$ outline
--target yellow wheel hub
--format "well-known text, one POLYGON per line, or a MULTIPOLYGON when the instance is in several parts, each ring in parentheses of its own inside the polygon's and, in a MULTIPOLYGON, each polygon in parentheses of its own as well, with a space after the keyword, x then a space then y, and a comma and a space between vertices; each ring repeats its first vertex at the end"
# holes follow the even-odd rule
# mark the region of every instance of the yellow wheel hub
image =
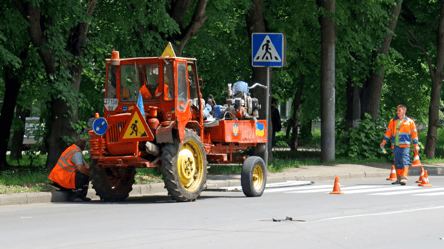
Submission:
POLYGON ((264 177, 262 169, 260 165, 256 165, 254 168, 253 175, 253 186, 256 191, 260 191, 263 185, 264 181, 264 177))
POLYGON ((199 145, 193 141, 188 141, 183 144, 180 150, 178 157, 178 174, 181 185, 188 191, 192 192, 198 189, 201 184, 203 175, 203 160, 199 145))

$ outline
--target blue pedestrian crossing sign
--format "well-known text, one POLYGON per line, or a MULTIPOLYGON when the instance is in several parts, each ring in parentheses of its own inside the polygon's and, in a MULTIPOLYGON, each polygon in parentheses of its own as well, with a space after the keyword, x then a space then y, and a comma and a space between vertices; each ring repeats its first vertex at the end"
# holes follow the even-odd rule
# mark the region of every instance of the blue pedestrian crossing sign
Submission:
POLYGON ((281 33, 252 33, 252 67, 286 67, 286 52, 285 35, 281 33))

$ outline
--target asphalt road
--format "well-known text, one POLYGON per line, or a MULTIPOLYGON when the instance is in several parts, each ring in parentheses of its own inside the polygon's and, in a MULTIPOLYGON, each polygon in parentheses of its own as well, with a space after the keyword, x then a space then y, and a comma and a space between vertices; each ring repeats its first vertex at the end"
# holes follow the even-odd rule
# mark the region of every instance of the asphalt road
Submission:
POLYGON ((432 176, 428 178, 433 185, 432 189, 416 187, 415 180, 411 178, 407 186, 394 186, 384 179, 373 179, 341 181, 342 196, 329 194, 333 186, 333 182, 322 182, 310 185, 268 188, 261 198, 247 198, 240 192, 205 192, 196 202, 184 203, 175 203, 163 193, 156 196, 133 197, 122 203, 106 203, 95 201, 77 204, 65 203, 58 203, 0 207, 0 248, 192 248, 373 248, 444 248, 444 176, 432 176))

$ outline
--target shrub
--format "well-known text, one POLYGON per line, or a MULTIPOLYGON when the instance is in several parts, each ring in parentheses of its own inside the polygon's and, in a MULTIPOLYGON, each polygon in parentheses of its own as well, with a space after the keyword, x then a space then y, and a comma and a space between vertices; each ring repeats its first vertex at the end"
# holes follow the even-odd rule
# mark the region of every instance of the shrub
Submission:
MULTIPOLYGON (((386 146, 387 154, 384 154, 379 146, 384 136, 388 122, 386 120, 378 119, 374 122, 371 121, 371 116, 366 113, 366 119, 362 120, 358 120, 358 127, 352 128, 347 132, 343 129, 336 129, 336 155, 339 157, 350 157, 354 159, 372 159, 370 160, 378 159, 382 157, 386 158, 387 160, 391 160, 393 153, 391 149, 388 149, 390 142, 386 146)), ((344 127, 344 123, 340 124, 337 124, 337 127, 344 127)))

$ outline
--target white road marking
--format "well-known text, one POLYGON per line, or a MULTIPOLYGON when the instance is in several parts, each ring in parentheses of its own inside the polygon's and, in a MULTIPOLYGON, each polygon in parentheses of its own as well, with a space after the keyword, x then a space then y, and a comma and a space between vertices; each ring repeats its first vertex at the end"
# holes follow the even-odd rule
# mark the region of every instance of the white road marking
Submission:
MULTIPOLYGON (((307 190, 299 191, 285 192, 288 193, 309 193, 324 192, 328 192, 328 193, 332 191, 333 189, 332 187, 328 189, 317 189, 307 190)), ((345 193, 346 193, 347 190, 363 189, 374 188, 378 188, 381 186, 355 186, 351 187, 346 187, 342 188, 341 186, 341 191, 345 193)))
POLYGON ((444 195, 444 192, 436 192, 438 193, 433 193, 417 194, 413 194, 413 196, 437 196, 444 195))
POLYGON ((405 191, 402 191, 400 188, 399 191, 388 192, 382 193, 378 193, 368 194, 371 195, 398 195, 405 194, 418 193, 431 192, 444 190, 444 188, 426 188, 422 187, 421 189, 417 189, 405 191))
MULTIPOLYGON (((268 188, 282 188, 282 190, 277 191, 277 192, 281 192, 289 189, 290 188, 283 188, 288 186, 310 185, 314 183, 311 181, 285 181, 287 182, 282 182, 272 183, 266 184, 266 190, 265 190, 266 192, 268 188)), ((230 191, 242 190, 242 187, 240 186, 234 186, 230 187, 222 187, 219 189, 224 189, 230 191)))
POLYGON ((396 211, 379 213, 365 214, 358 215, 344 216, 334 217, 328 218, 312 221, 313 222, 317 222, 333 220, 345 219, 352 218, 364 217, 373 216, 388 215, 404 213, 411 212, 421 211, 439 209, 444 209, 444 206, 437 206, 433 207, 419 208, 413 209, 409 209, 396 211))
POLYGON ((310 181, 286 181, 286 182, 268 183, 266 184, 266 188, 284 187, 291 186, 308 185, 313 183, 310 181))
MULTIPOLYGON (((348 191, 344 191, 345 194, 365 193, 371 192, 388 191, 392 191, 397 187, 393 186, 387 187, 382 187, 382 186, 378 188, 366 189, 356 190, 348 191)), ((412 189, 417 187, 411 186, 404 186, 403 189, 412 189)))
POLYGON ((287 188, 269 189, 265 189, 264 193, 265 192, 267 193, 278 192, 284 192, 297 190, 312 189, 317 189, 322 188, 324 189, 331 188, 332 190, 333 186, 334 185, 313 185, 311 186, 292 187, 287 188))

